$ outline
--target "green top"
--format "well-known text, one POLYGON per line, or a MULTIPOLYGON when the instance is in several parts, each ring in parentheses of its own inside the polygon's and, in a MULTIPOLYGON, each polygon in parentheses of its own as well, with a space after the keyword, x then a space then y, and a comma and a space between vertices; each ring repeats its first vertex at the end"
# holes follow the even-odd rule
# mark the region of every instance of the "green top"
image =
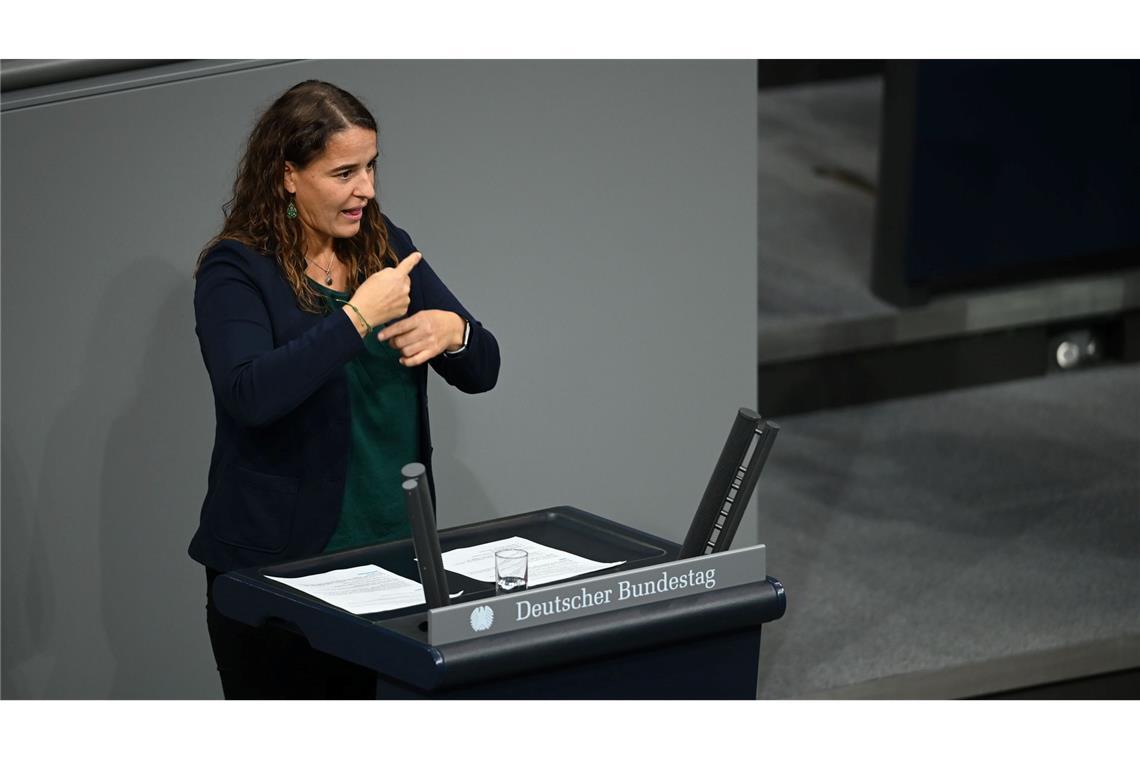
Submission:
MULTIPOLYGON (((417 390, 412 369, 399 364, 400 353, 374 337, 380 328, 376 326, 364 339, 367 350, 346 365, 351 411, 350 455, 339 523, 323 552, 329 552, 406 537, 410 535, 400 475, 401 466, 418 460, 419 443, 417 390)), ((314 282, 314 286, 330 310, 341 309, 349 294, 329 289, 314 282)))

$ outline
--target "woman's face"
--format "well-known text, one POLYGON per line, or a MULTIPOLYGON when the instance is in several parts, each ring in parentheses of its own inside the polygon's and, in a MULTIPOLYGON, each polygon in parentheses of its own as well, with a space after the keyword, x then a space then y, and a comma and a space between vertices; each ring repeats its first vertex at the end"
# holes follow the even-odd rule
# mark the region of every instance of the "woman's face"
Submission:
POLYGON ((302 168, 287 160, 284 175, 284 189, 295 195, 294 202, 298 212, 298 219, 306 229, 308 239, 317 249, 310 252, 317 253, 334 239, 350 237, 359 232, 364 207, 375 194, 374 181, 377 136, 374 131, 354 126, 333 134, 324 151, 302 168))

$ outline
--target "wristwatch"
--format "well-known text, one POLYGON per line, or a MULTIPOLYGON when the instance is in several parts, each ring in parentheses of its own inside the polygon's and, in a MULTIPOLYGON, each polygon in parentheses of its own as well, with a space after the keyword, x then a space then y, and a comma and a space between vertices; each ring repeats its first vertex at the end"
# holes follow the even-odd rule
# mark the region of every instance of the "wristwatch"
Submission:
POLYGON ((465 327, 463 337, 462 345, 459 349, 450 352, 446 351, 444 353, 445 356, 455 356, 463 352, 467 348, 470 334, 470 322, 465 319, 465 327))

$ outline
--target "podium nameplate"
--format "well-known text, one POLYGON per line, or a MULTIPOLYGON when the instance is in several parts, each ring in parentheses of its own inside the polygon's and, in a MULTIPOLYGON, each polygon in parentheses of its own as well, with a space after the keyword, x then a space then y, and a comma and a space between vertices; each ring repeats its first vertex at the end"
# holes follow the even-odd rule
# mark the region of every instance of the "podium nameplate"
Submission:
POLYGON ((520 592, 432 609, 428 612, 428 637, 430 645, 435 646, 525 629, 537 626, 674 599, 766 580, 765 546, 760 545, 578 580, 573 579, 520 592))

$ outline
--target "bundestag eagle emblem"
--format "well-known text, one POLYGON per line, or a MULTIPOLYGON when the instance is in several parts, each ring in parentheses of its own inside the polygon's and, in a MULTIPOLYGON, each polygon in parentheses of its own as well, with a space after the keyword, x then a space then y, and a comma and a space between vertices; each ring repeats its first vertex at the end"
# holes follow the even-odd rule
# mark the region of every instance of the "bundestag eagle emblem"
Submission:
POLYGON ((478 606, 471 612, 470 619, 470 624, 473 630, 478 632, 487 630, 492 626, 494 618, 493 610, 488 606, 478 606))

